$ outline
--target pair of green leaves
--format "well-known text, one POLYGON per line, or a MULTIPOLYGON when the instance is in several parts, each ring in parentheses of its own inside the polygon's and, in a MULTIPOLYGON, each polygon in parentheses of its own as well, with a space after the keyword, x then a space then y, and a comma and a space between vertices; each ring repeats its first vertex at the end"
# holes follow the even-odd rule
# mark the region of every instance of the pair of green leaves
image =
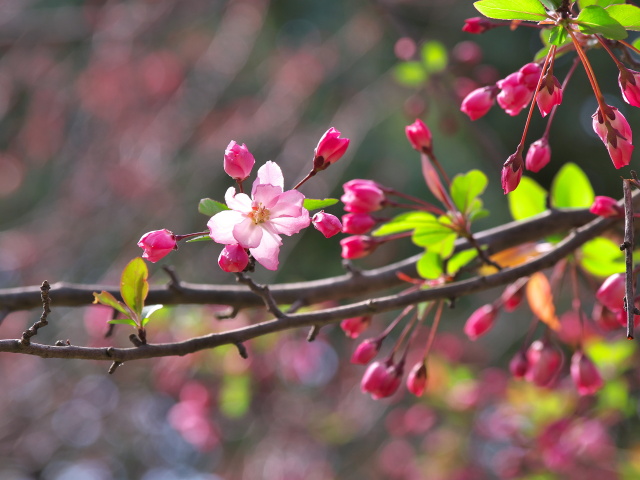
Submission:
POLYGON ((163 307, 162 305, 156 305, 145 307, 145 301, 149 290, 147 265, 141 257, 137 257, 130 261, 122 272, 120 284, 120 293, 124 303, 117 300, 111 293, 104 291, 100 293, 93 293, 95 298, 93 303, 109 306, 125 316, 126 318, 111 320, 107 323, 114 324, 123 324, 130 325, 136 328, 144 328, 150 319, 151 314, 163 307))

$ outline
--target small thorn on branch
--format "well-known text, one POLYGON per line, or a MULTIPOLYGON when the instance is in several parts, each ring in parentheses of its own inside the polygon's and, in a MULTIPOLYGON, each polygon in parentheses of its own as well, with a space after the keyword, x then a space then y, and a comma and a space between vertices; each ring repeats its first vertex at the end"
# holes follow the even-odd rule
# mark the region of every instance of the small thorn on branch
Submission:
POLYGON ((30 345, 30 338, 36 335, 39 328, 46 326, 48 323, 47 317, 50 312, 50 301, 49 292, 51 287, 47 280, 45 280, 40 287, 41 291, 41 296, 43 311, 39 321, 35 323, 27 330, 23 333, 20 342, 22 345, 26 346, 30 345))
POLYGON ((111 365, 108 371, 108 374, 113 374, 120 365, 122 365, 123 362, 118 361, 114 361, 111 365))
POLYGON ((246 348, 242 342, 236 342, 235 345, 237 347, 239 355, 244 359, 248 359, 248 353, 246 348))
POLYGON ((321 327, 317 325, 313 325, 310 330, 307 336, 307 341, 309 342, 313 342, 316 338, 320 331, 321 327))
POLYGON ((236 273, 237 282, 247 285, 251 291, 262 298, 268 311, 278 319, 283 319, 287 317, 278 307, 267 285, 259 285, 256 283, 248 276, 243 273, 236 273))
POLYGON ((299 299, 295 301, 294 301, 286 311, 287 314, 291 314, 295 313, 301 308, 306 305, 307 301, 303 299, 299 299))

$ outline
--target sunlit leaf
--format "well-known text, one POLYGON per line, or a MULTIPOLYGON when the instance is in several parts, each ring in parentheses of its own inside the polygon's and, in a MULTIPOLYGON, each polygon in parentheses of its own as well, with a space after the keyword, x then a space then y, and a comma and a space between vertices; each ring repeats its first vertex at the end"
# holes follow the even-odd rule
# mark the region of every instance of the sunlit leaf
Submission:
POLYGON ((569 41, 569 37, 565 28, 559 25, 551 29, 551 33, 549 37, 549 43, 553 45, 559 46, 569 41))
POLYGON ((151 315, 157 311, 163 308, 163 304, 157 304, 155 305, 145 306, 142 311, 141 318, 141 325, 144 327, 150 320, 151 315))
POLYGON ((126 315, 130 315, 130 311, 128 310, 126 306, 116 299, 111 293, 104 291, 100 293, 93 293, 94 297, 95 297, 93 303, 105 305, 115 309, 115 310, 126 315))
POLYGON ((453 232, 450 228, 443 225, 438 222, 435 222, 428 225, 419 227, 414 230, 412 237, 413 244, 423 247, 429 247, 439 243, 451 237, 453 232))
POLYGON ((208 235, 202 235, 200 236, 194 237, 186 241, 186 243, 196 242, 207 241, 213 241, 211 237, 208 235))
POLYGON ((387 235, 409 231, 419 227, 428 227, 433 224, 439 224, 435 216, 429 213, 420 211, 416 212, 406 212, 395 217, 388 222, 382 225, 372 232, 372 236, 380 236, 387 235))
POLYGON ((594 200, 595 196, 592 186, 586 174, 579 166, 570 162, 563 165, 563 166, 554 178, 551 189, 551 201, 553 206, 557 208, 587 208, 591 206, 594 200))
POLYGON ((591 5, 595 5, 604 8, 610 5, 623 2, 625 0, 578 0, 579 9, 583 9, 591 5))
POLYGON ((534 216, 543 212, 546 210, 547 191, 531 178, 523 176, 516 190, 508 194, 509 209, 514 220, 520 220, 534 216))
POLYGON ((400 63, 394 67, 393 72, 395 79, 401 84, 411 87, 415 87, 423 84, 426 80, 428 75, 424 67, 421 62, 412 61, 408 62, 404 62, 400 63))
POLYGON ((432 73, 442 72, 447 66, 448 60, 448 56, 446 48, 440 41, 429 41, 424 44, 421 49, 421 56, 427 72, 432 73))
POLYGON ((442 263, 442 259, 438 253, 426 251, 417 262, 416 267, 418 273, 422 278, 429 279, 438 279, 444 272, 442 263))
POLYGON ((118 319, 110 320, 106 323, 113 324, 118 324, 129 325, 134 327, 138 327, 138 325, 134 320, 127 318, 125 319, 118 319))
POLYGON ((200 200, 198 207, 198 211, 203 214, 207 216, 213 216, 225 210, 229 209, 225 204, 214 200, 210 198, 205 198, 200 200))
POLYGON ((555 307, 551 287, 545 275, 539 272, 532 274, 526 287, 526 293, 530 308, 534 314, 536 316, 553 330, 559 330, 560 324, 555 312, 555 307))
POLYGON ((488 182, 487 176, 479 170, 472 170, 464 174, 459 174, 454 177, 452 181, 450 190, 452 199, 459 210, 464 214, 468 213, 473 205, 475 199, 484 192, 488 182))
POLYGON ((338 199, 331 198, 321 199, 308 199, 308 198, 304 200, 303 205, 304 208, 310 211, 316 210, 328 207, 333 205, 337 203, 338 199))
POLYGON ((611 5, 606 8, 606 12, 614 19, 618 22, 625 28, 628 30, 633 30, 637 31, 640 30, 640 8, 636 6, 628 4, 622 4, 618 3, 618 4, 611 5))
POLYGON ((454 275, 463 267, 469 263, 476 258, 478 254, 477 250, 473 249, 469 249, 457 253, 451 257, 447 263, 447 273, 450 275, 454 275))
POLYGON ((559 8, 562 2, 562 0, 540 0, 540 1, 548 11, 554 11, 559 8))
POLYGON ((547 18, 546 12, 542 4, 537 0, 482 0, 474 3, 474 7, 481 13, 489 18, 507 20, 516 20, 541 21, 547 18))
POLYGON ((141 257, 137 257, 130 261, 123 271, 120 284, 120 289, 122 297, 125 303, 139 319, 149 290, 149 285, 147 281, 148 275, 147 265, 141 257))
POLYGON ((628 35, 624 27, 618 21, 611 17, 604 8, 596 5, 590 5, 581 10, 578 17, 575 21, 582 33, 589 34, 600 34, 607 38, 614 40, 620 40, 626 38, 628 35))
POLYGON ((635 48, 640 50, 640 37, 634 40, 632 44, 635 48))
POLYGON ((597 276, 606 277, 625 270, 625 261, 618 244, 607 238, 601 237, 597 237, 583 244, 578 259, 582 267, 590 273, 597 276))
POLYGON ((599 368, 612 367, 620 369, 625 368, 637 348, 635 342, 630 342, 626 339, 589 342, 585 349, 587 354, 599 368))

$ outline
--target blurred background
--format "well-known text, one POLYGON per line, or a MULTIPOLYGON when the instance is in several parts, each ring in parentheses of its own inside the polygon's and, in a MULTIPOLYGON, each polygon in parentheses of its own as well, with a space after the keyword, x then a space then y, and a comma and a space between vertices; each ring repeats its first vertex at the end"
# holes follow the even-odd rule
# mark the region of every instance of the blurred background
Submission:
MULTIPOLYGON (((459 110, 460 99, 474 88, 494 83, 531 60, 541 43, 534 29, 498 29, 476 37, 460 31, 465 19, 477 14, 468 0, 287 1, 136 0, 128 1, 0 0, 0 289, 60 281, 116 284, 124 264, 142 253, 135 243, 147 231, 166 228, 180 234, 205 230, 207 218, 197 212, 198 201, 205 196, 220 200, 231 182, 222 169, 223 152, 231 139, 247 145, 260 165, 271 159, 281 165, 289 188, 309 171, 316 141, 331 125, 352 141, 346 156, 301 189, 310 198, 340 197, 344 180, 367 177, 419 197, 430 198, 420 174, 419 159, 404 137, 404 126, 421 117, 433 131, 436 154, 450 175, 478 167, 487 173, 490 186, 483 198, 492 215, 478 222, 477 231, 511 219, 499 183, 500 166, 520 141, 525 113, 512 119, 497 108, 473 124, 459 110)), ((334 327, 325 328, 316 342, 307 344, 302 330, 252 340, 247 361, 231 348, 122 366, 110 377, 105 364, 43 359, 4 354, 0 356, 0 479, 43 480, 440 479, 527 478, 531 480, 637 478, 640 474, 640 440, 636 432, 638 374, 628 369, 637 359, 634 344, 594 335, 607 385, 598 399, 580 399, 565 377, 553 391, 511 381, 506 366, 529 325, 529 315, 508 314, 487 337, 473 344, 457 336, 464 321, 476 306, 496 299, 499 290, 461 301, 446 317, 430 365, 429 390, 423 399, 410 398, 403 388, 390 400, 374 401, 359 391, 363 368, 347 362, 356 343, 334 327)), ((534 178, 546 187, 564 161, 577 161, 589 175, 597 194, 621 196, 618 182, 606 151, 591 129, 591 115, 596 107, 583 72, 576 73, 551 132, 552 163, 534 178)), ((259 268, 254 278, 265 282, 308 280, 342 273, 338 243, 310 230, 285 241, 277 274, 259 268)), ((216 307, 184 307, 161 310, 150 324, 150 342, 173 341, 263 320, 262 311, 246 311, 233 320, 215 320, 216 307)), ((54 296, 51 324, 38 334, 38 341, 70 340, 71 344, 129 346, 124 326, 104 340, 108 308, 56 309, 54 296)), ((186 245, 150 268, 152 284, 168 281, 160 266, 173 265, 182 281, 224 283, 233 281, 217 267, 218 245, 201 242, 186 245)), ((619 99, 616 70, 601 51, 592 55, 610 104, 620 108, 633 126, 640 118, 619 99)), ((381 266, 419 251, 407 241, 387 245, 357 264, 367 267, 381 266)), ((39 312, 13 312, 0 325, 1 338, 15 338, 39 316, 39 312)), ((541 136, 545 123, 535 114, 529 140, 541 136)), ((555 68, 559 78, 568 70, 570 59, 559 58, 555 68)), ((374 318, 373 333, 381 332, 390 317, 374 318)), ((342 214, 339 204, 327 211, 342 214)))

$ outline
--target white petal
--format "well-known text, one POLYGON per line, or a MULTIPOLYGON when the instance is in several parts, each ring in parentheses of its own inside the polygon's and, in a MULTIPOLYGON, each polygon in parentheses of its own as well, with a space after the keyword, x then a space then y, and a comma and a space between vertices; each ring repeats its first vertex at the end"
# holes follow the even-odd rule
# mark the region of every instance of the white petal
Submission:
POLYGON ((262 228, 254 223, 252 219, 246 217, 242 222, 235 225, 233 229, 233 236, 237 242, 244 248, 252 248, 257 247, 260 243, 263 235, 262 228))
POLYGON ((225 201, 227 205, 230 209, 235 210, 246 213, 251 212, 252 202, 249 196, 243 193, 236 194, 235 187, 229 187, 225 194, 225 201))
POLYGON ((279 202, 279 197, 282 193, 281 188, 276 186, 266 184, 256 185, 253 195, 253 200, 254 204, 262 204, 265 208, 270 209, 279 202))
POLYGON ((268 270, 275 270, 278 268, 279 260, 278 261, 279 250, 282 243, 280 237, 277 235, 273 234, 266 229, 265 228, 261 243, 258 247, 250 249, 251 253, 256 260, 268 270))
POLYGON ((265 223, 269 225, 271 230, 277 234, 292 235, 309 226, 310 222, 309 213, 307 209, 302 209, 302 215, 295 217, 279 217, 270 219, 270 221, 265 223))
POLYGON ((281 194, 278 198, 277 204, 271 207, 270 210, 271 217, 289 216, 296 217, 302 214, 302 206, 305 198, 304 195, 296 190, 290 190, 281 194))
POLYGON ((255 190, 256 186, 260 184, 268 184, 278 186, 282 189, 284 188, 284 181, 282 172, 279 166, 274 162, 268 161, 258 170, 257 177, 253 184, 252 195, 255 190))
POLYGON ((226 210, 215 215, 208 221, 207 225, 210 231, 211 238, 216 242, 222 244, 231 244, 238 243, 233 234, 233 229, 237 224, 242 222, 245 218, 242 213, 234 210, 226 210))

